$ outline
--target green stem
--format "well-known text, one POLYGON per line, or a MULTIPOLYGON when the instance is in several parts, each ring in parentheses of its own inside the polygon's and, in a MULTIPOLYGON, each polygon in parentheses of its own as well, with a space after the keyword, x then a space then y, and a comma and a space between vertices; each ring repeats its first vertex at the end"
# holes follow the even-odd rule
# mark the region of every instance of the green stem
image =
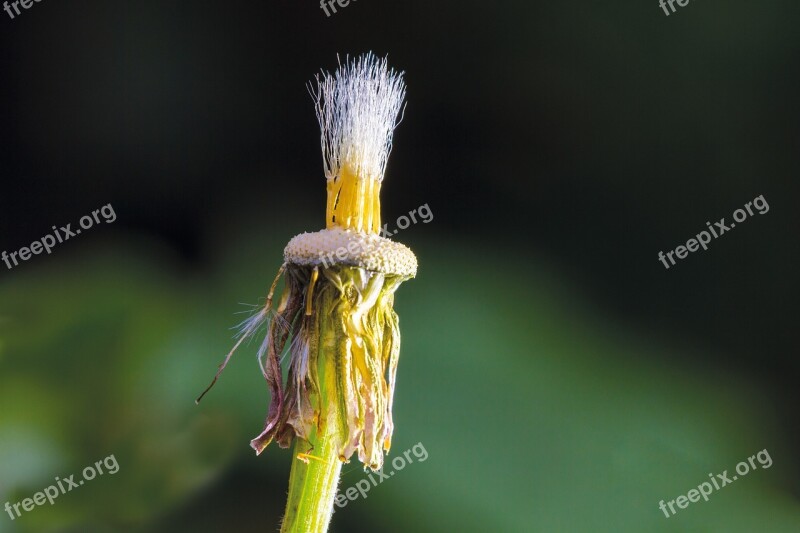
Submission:
POLYGON ((289 482, 289 492, 286 511, 281 530, 282 533, 323 533, 327 531, 331 516, 342 464, 338 457, 338 452, 330 435, 321 435, 317 434, 315 449, 311 450, 310 444, 302 439, 297 439, 294 458, 289 482), (309 454, 315 456, 308 459, 308 464, 298 458, 298 454, 309 454))
POLYGON ((331 316, 335 305, 335 290, 322 284, 314 301, 316 339, 311 340, 311 352, 316 354, 317 358, 311 357, 310 365, 317 368, 316 381, 319 387, 318 396, 318 413, 317 422, 307 439, 297 438, 289 483, 289 490, 286 511, 281 529, 281 533, 326 533, 331 517, 342 464, 339 457, 343 423, 337 396, 337 336, 331 316))

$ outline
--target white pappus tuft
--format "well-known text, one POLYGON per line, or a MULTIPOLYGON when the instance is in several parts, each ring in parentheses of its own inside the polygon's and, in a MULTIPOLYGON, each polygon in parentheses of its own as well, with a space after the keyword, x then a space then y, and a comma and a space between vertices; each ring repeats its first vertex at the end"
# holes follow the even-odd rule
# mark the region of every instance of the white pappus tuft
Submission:
POLYGON ((398 116, 403 108, 406 88, 402 72, 398 73, 388 67, 386 58, 380 59, 370 52, 357 58, 347 58, 344 65, 340 64, 334 75, 326 72, 316 76, 316 89, 309 83, 309 91, 315 100, 321 132, 321 141, 326 179, 331 180, 337 177, 344 166, 349 166, 358 177, 382 181, 392 144, 392 138, 395 127, 399 124, 398 116))

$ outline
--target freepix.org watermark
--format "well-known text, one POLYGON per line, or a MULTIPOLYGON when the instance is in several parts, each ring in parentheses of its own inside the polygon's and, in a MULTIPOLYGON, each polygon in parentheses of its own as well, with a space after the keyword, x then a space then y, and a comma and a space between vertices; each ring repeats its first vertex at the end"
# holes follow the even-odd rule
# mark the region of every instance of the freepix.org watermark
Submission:
POLYGON ((331 16, 331 10, 334 14, 337 13, 336 4, 342 8, 347 7, 351 1, 357 1, 355 0, 320 0, 320 7, 325 13, 327 17, 331 16))
POLYGON ((671 517, 677 513, 674 507, 676 504, 679 509, 685 509, 691 503, 699 502, 701 496, 706 502, 714 490, 718 490, 735 481, 741 476, 745 476, 751 471, 757 470, 756 459, 763 469, 767 469, 771 467, 773 463, 768 451, 765 449, 750 457, 746 461, 742 461, 736 465, 735 469, 738 475, 728 476, 728 471, 726 470, 719 474, 714 475, 709 473, 708 476, 711 481, 706 481, 698 485, 696 489, 690 489, 686 495, 681 495, 674 499, 667 502, 663 500, 659 502, 659 507, 667 518, 671 517), (669 506, 669 512, 666 510, 669 506))
POLYGON ((684 7, 689 4, 689 0, 659 0, 659 5, 663 10, 668 17, 670 12, 675 13, 676 9, 674 5, 676 2, 680 7, 684 7), (669 11, 667 7, 667 6, 669 6, 669 11))
POLYGON ((101 215, 106 223, 113 223, 116 219, 116 214, 110 203, 100 209, 96 209, 89 215, 84 216, 79 220, 80 229, 71 230, 72 223, 58 229, 52 225, 53 235, 49 234, 39 240, 35 241, 28 247, 24 247, 9 254, 5 251, 0 254, 0 258, 6 265, 9 270, 19 265, 18 259, 22 261, 26 261, 34 255, 39 255, 44 251, 49 255, 54 247, 78 235, 84 230, 92 228, 95 223, 99 224, 101 220, 99 215, 101 215))
MULTIPOLYGON (((415 224, 420 221, 426 224, 432 221, 434 216, 427 203, 409 212, 408 215, 401 215, 396 221, 396 229, 389 229, 389 223, 385 223, 382 227, 380 232, 380 236, 386 238, 397 234, 401 230, 407 229, 411 224, 415 224), (421 218, 417 221, 417 214, 421 218)), ((373 251, 371 242, 351 241, 347 247, 342 246, 326 255, 324 252, 319 252, 319 257, 324 268, 328 268, 332 265, 336 263, 336 259, 341 261, 357 253, 368 253, 373 251)))
POLYGON ((58 477, 55 478, 56 484, 48 486, 44 491, 35 493, 32 497, 23 499, 22 501, 12 504, 8 502, 5 503, 5 510, 12 520, 21 517, 23 512, 30 512, 37 506, 42 506, 46 503, 53 505, 59 496, 65 494, 82 485, 87 481, 91 481, 98 475, 102 475, 106 472, 113 475, 119 471, 119 464, 113 454, 104 459, 84 468, 82 473, 83 479, 75 481, 75 474, 62 479, 58 477), (104 473, 103 466, 106 469, 104 473))
MULTIPOLYGON (((404 453, 393 458, 391 464, 394 469, 387 474, 383 472, 385 467, 377 472, 368 474, 367 478, 358 481, 355 485, 348 488, 342 493, 340 488, 335 499, 335 506, 343 509, 349 502, 354 501, 360 498, 367 499, 367 495, 369 491, 391 477, 398 471, 403 470, 406 466, 415 462, 415 458, 420 463, 426 461, 429 455, 423 444, 420 442, 415 445, 404 453)), ((336 513, 336 508, 332 510, 336 513)))
POLYGON ((17 17, 21 12, 18 6, 20 6, 26 10, 31 8, 34 3, 38 3, 43 0, 16 0, 11 2, 5 1, 3 3, 3 9, 7 12, 11 19, 15 19, 15 12, 17 17))
POLYGON ((677 246, 674 250, 670 250, 665 255, 662 250, 658 253, 658 257, 666 269, 670 268, 667 258, 673 267, 676 263, 673 255, 680 259, 686 258, 689 252, 697 251, 701 246, 705 251, 712 238, 712 234, 715 239, 734 228, 736 224, 745 221, 748 217, 755 214, 753 208, 757 209, 758 214, 762 215, 767 213, 770 208, 763 195, 760 195, 751 202, 746 203, 743 208, 737 209, 733 214, 733 218, 735 222, 726 225, 724 217, 717 222, 712 226, 710 222, 706 222, 709 231, 702 231, 693 238, 688 240, 685 245, 677 246))

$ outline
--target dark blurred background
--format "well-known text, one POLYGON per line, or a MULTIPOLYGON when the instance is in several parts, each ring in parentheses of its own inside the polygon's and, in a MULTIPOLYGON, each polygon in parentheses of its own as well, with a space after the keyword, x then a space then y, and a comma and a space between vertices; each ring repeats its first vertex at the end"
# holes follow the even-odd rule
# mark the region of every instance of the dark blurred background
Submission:
MULTIPOLYGON (((13 19, 0 10, 0 249, 9 253, 111 202, 118 217, 12 269, 0 266, 0 505, 21 500, 113 453, 121 468, 13 521, 0 513, 0 531, 276 531, 283 511, 291 454, 273 447, 256 459, 246 444, 261 428, 269 399, 251 347, 243 349, 204 403, 193 405, 226 351, 243 303, 258 304, 281 262, 283 245, 295 234, 323 227, 325 191, 316 118, 306 85, 320 69, 333 70, 343 55, 373 51, 407 74, 408 103, 382 189, 383 217, 387 223, 426 203, 436 217, 396 236, 417 251, 421 272, 396 295, 403 336, 392 457, 421 442, 431 455, 335 514, 332 531, 797 531, 800 526, 798 271, 800 136, 800 5, 787 1, 691 2, 667 17, 656 2, 356 1, 328 17, 314 1, 118 2, 43 0, 13 19), (765 448, 775 462, 667 519, 657 507, 765 448), (657 258, 761 194, 770 207, 667 270, 657 258)), ((345 467, 344 489, 364 476, 355 460, 345 467)))

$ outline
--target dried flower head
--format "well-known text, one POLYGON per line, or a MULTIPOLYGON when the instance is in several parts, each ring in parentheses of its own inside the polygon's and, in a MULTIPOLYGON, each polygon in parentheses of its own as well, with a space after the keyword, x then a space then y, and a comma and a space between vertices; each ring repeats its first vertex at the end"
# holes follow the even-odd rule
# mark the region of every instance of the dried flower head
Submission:
POLYGON ((380 189, 392 144, 392 136, 406 96, 402 75, 388 68, 386 61, 369 54, 344 62, 334 74, 322 73, 310 91, 316 103, 327 186, 326 230, 294 236, 284 250, 284 263, 270 289, 264 308, 241 325, 239 341, 220 367, 217 378, 238 346, 268 322, 267 334, 259 350, 259 360, 272 396, 264 429, 250 444, 259 454, 273 441, 286 448, 297 438, 309 445, 299 459, 348 461, 355 451, 363 465, 376 471, 382 467, 384 455, 389 450, 393 431, 392 407, 400 345, 398 318, 393 309, 394 293, 402 282, 417 275, 417 259, 408 247, 377 235, 380 229, 380 189), (273 311, 273 300, 280 278, 284 279, 284 289, 273 311), (282 380, 281 361, 288 353, 288 379, 282 380))

